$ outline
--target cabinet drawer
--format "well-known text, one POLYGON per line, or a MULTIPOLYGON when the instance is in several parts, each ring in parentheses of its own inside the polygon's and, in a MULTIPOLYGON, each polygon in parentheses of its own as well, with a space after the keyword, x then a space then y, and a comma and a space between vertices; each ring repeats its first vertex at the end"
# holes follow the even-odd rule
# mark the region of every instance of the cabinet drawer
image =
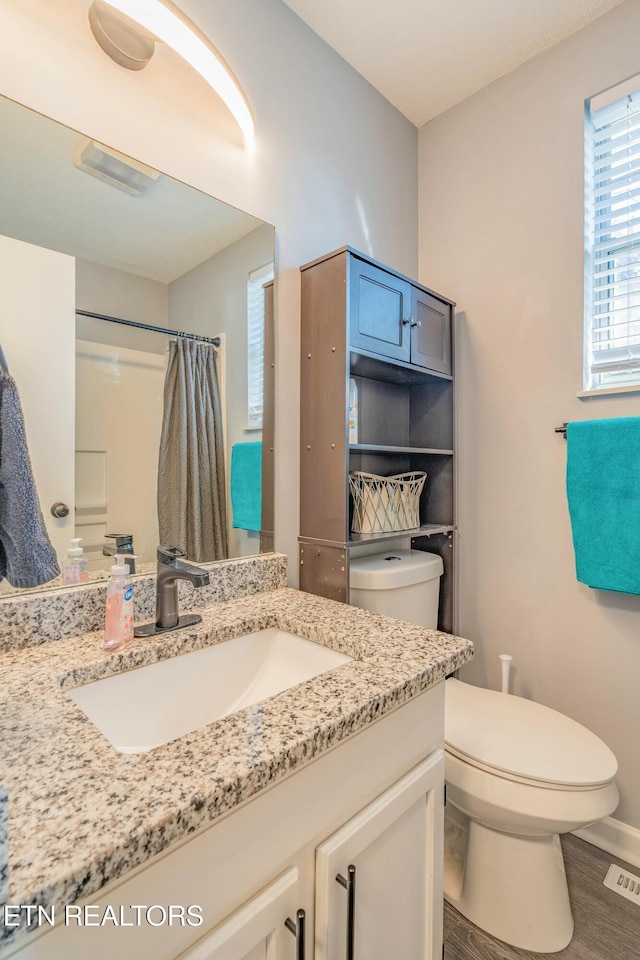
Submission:
POLYGON ((411 318, 411 347, 410 354, 412 363, 447 375, 452 373, 451 340, 451 306, 413 286, 412 291, 411 318))
POLYGON ((353 256, 350 261, 350 346, 360 348, 388 357, 406 361, 410 360, 410 334, 411 286, 408 282, 353 256))

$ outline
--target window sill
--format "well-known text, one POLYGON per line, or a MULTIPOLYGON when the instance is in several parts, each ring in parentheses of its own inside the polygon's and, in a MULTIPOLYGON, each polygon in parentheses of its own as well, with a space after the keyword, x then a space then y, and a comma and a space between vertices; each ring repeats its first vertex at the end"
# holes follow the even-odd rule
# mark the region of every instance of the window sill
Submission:
POLYGON ((601 397, 631 394, 640 394, 640 384, 638 385, 621 386, 609 388, 602 388, 591 390, 579 391, 576 395, 578 399, 585 400, 595 399, 601 397))

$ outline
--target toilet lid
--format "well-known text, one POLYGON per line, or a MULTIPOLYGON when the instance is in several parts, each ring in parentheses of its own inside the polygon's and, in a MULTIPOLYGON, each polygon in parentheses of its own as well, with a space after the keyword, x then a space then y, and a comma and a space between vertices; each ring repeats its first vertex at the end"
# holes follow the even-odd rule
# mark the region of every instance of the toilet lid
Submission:
POLYGON ((445 738, 447 749, 473 765, 491 768, 506 777, 513 776, 526 780, 566 786, 586 787, 609 783, 617 773, 617 762, 613 753, 594 733, 566 716, 540 704, 518 697, 476 687, 451 678, 446 683, 445 738))

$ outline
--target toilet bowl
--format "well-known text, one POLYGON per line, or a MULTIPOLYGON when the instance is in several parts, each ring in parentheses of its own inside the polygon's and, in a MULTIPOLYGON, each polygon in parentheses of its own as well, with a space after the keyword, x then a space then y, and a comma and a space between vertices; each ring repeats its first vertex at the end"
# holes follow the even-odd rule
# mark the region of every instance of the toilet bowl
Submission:
POLYGON ((581 828, 614 812, 618 802, 616 757, 596 735, 564 715, 526 699, 474 687, 454 679, 446 680, 445 751, 445 778, 447 785, 447 805, 445 813, 445 898, 473 923, 505 942, 534 952, 551 953, 564 949, 572 938, 573 924, 559 834, 581 828))

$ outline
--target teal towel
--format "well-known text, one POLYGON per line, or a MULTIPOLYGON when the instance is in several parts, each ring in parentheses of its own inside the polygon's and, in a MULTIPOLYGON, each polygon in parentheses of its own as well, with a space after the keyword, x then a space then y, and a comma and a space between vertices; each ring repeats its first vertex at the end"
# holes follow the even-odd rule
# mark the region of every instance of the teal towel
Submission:
POLYGON ((571 422, 567 427, 567 492, 575 553, 577 579, 593 588, 630 594, 640 594, 640 417, 571 422))
POLYGON ((259 532, 261 528, 262 463, 262 441, 237 443, 233 445, 231 458, 230 483, 233 518, 232 527, 259 532))

